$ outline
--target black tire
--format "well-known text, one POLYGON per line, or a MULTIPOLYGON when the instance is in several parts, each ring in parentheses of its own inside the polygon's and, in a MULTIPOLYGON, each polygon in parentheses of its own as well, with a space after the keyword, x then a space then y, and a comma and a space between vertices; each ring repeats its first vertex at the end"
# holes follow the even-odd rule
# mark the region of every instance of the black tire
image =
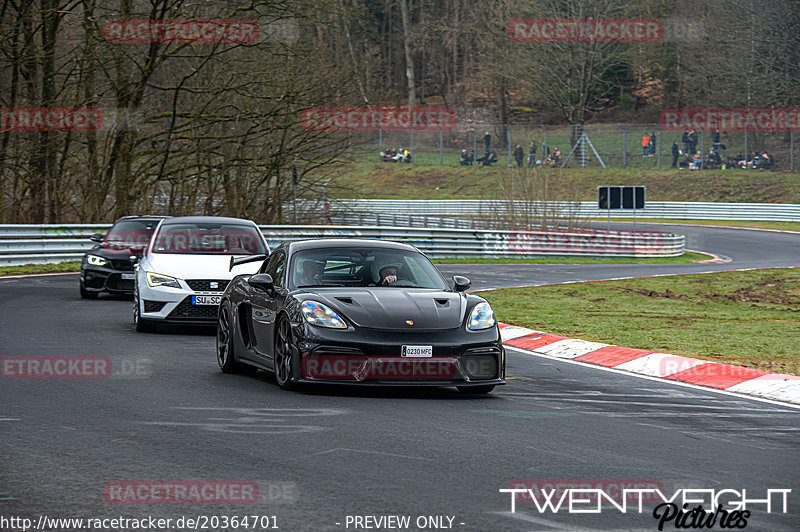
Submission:
POLYGON ((228 301, 223 301, 219 308, 218 315, 216 342, 216 352, 218 365, 223 373, 241 373, 250 367, 237 361, 235 356, 234 327, 231 310, 228 301))
POLYGON ((491 392, 495 387, 495 385, 484 385, 480 386, 468 386, 470 387, 462 386, 458 386, 457 388, 459 392, 472 395, 487 394, 491 392))
POLYGON ((290 321, 283 315, 278 321, 276 328, 275 343, 273 351, 273 367, 276 381, 281 388, 285 390, 292 389, 295 385, 293 380, 292 353, 292 335, 290 321))
POLYGON ((97 299, 99 293, 95 292, 91 292, 86 290, 82 281, 79 281, 80 294, 81 298, 86 299, 97 299))
POLYGON ((134 293, 133 301, 134 301, 133 315, 136 331, 142 333, 149 333, 155 331, 155 324, 150 320, 146 320, 140 316, 140 301, 138 292, 138 288, 134 293))

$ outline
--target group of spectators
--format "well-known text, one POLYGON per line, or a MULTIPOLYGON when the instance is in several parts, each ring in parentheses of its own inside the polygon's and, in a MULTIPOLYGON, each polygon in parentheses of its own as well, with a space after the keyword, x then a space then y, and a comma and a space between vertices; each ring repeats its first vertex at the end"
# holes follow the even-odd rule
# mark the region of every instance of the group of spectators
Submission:
POLYGON ((393 162, 410 163, 412 159, 412 154, 408 149, 404 148, 400 148, 394 149, 390 148, 380 152, 380 157, 382 162, 393 162))
MULTIPOLYGON (((467 149, 462 149, 459 161, 459 166, 469 166, 476 164, 479 166, 490 166, 498 161, 497 153, 491 149, 491 133, 487 131, 484 137, 484 156, 476 159, 474 151, 467 152, 467 149)), ((542 145, 545 161, 544 165, 548 167, 556 167, 560 165, 562 156, 560 151, 557 147, 549 154, 546 144, 542 145)), ((528 151, 527 162, 527 167, 531 168, 542 164, 542 160, 537 159, 537 145, 535 140, 531 140, 528 151)), ((517 167, 522 168, 525 163, 525 153, 521 145, 517 144, 513 152, 513 156, 516 163, 517 167)))
POLYGON ((712 135, 712 145, 705 157, 697 148, 698 135, 695 129, 686 129, 681 138, 683 149, 679 147, 677 139, 672 146, 672 168, 687 169, 725 169, 734 168, 769 169, 775 166, 774 158, 768 151, 756 152, 751 155, 744 156, 741 152, 737 152, 736 156, 730 156, 724 159, 721 152, 727 148, 721 141, 720 129, 716 129, 712 135))

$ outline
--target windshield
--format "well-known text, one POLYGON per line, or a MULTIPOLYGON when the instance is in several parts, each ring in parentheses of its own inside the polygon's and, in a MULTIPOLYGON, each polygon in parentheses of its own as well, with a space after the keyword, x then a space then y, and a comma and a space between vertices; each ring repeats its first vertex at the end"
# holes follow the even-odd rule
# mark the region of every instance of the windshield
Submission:
POLYGON ((258 228, 252 225, 206 222, 197 223, 179 223, 162 225, 156 237, 153 247, 153 253, 188 254, 212 254, 216 255, 235 254, 261 254, 266 252, 264 244, 258 228))
POLYGON ((129 220, 116 223, 103 238, 103 247, 115 249, 130 248, 143 248, 147 246, 160 220, 129 220))
POLYGON ((379 248, 355 248, 326 248, 302 251, 294 254, 290 271, 290 284, 293 288, 312 287, 339 287, 344 286, 393 288, 398 287, 424 288, 442 290, 450 289, 431 261, 420 252, 379 248))

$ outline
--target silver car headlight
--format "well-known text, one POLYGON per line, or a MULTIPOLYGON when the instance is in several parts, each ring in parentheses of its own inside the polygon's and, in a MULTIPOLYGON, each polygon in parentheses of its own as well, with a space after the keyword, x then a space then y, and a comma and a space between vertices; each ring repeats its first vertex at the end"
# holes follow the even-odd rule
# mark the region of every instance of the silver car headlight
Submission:
POLYGON ((181 288, 180 284, 176 278, 152 272, 146 272, 148 285, 151 287, 156 287, 161 286, 166 287, 181 288))
POLYGON ((301 310, 304 317, 309 324, 323 327, 334 328, 347 328, 347 325, 341 317, 334 311, 324 304, 314 301, 306 301, 301 304, 301 310))
POLYGON ((104 266, 108 263, 107 259, 104 258, 99 256, 93 255, 87 255, 87 262, 92 265, 99 266, 104 266))
POLYGON ((495 326, 496 322, 495 316, 493 310, 488 302, 482 302, 477 304, 476 304, 471 313, 467 325, 467 329, 472 330, 480 330, 489 328, 495 326))

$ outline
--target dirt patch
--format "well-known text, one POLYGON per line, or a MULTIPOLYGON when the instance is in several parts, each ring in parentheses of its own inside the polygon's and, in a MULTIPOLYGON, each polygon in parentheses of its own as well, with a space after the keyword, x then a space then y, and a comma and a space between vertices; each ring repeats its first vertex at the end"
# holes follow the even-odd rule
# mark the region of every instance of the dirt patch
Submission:
POLYGON ((787 310, 793 311, 795 306, 800 307, 800 294, 797 293, 798 289, 795 281, 791 279, 769 279, 749 286, 740 288, 728 294, 700 294, 704 297, 725 299, 730 301, 757 304, 773 304, 787 307, 787 310))
POLYGON ((562 290, 561 293, 571 297, 579 297, 581 298, 585 297, 585 294, 578 291, 576 290, 569 289, 565 290, 562 290))
POLYGON ((632 293, 652 298, 664 298, 678 300, 686 300, 690 298, 683 294, 677 294, 668 289, 664 292, 660 292, 644 289, 637 289, 621 287, 619 290, 625 293, 632 293))

